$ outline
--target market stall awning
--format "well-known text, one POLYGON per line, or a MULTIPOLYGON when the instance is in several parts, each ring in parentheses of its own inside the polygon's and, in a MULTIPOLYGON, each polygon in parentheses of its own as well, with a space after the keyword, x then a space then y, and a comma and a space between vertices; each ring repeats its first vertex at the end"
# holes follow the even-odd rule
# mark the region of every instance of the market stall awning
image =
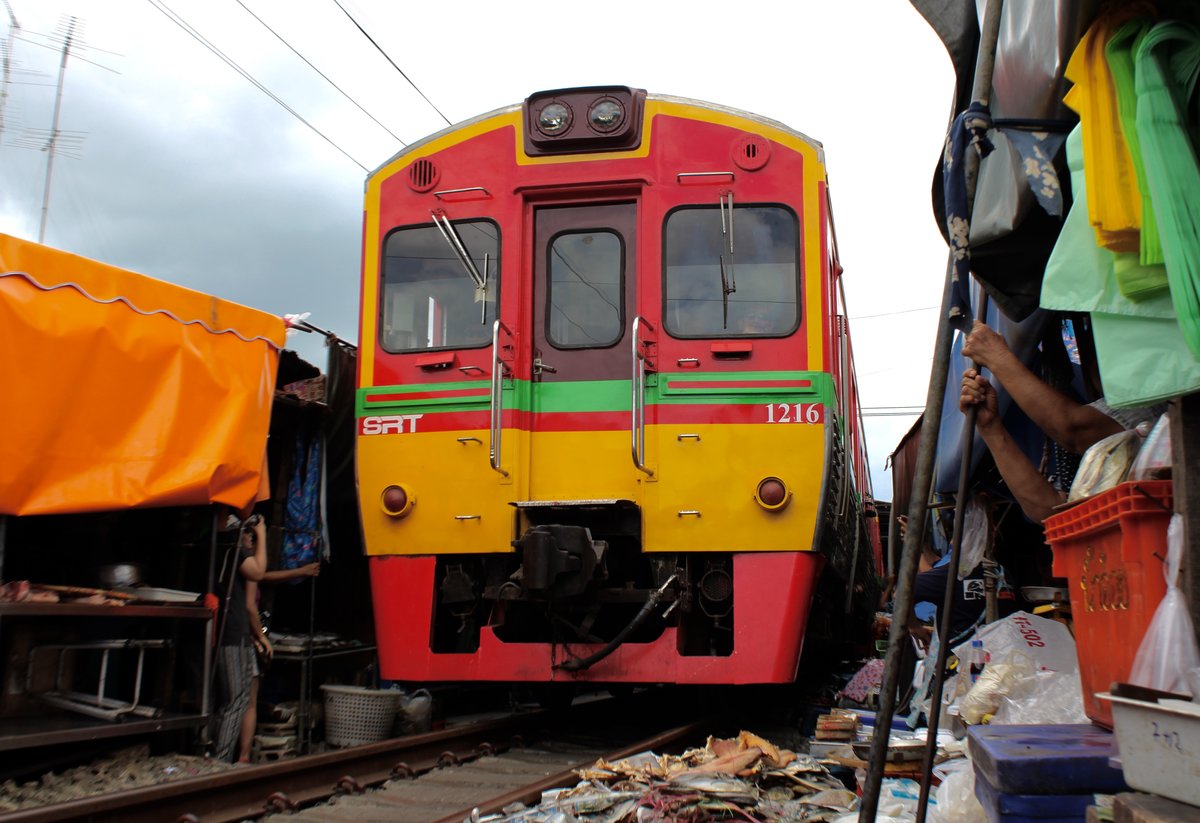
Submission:
POLYGON ((27 515, 218 503, 243 509, 256 499, 261 483, 278 356, 285 337, 284 321, 269 314, 58 250, 0 234, 0 371, 5 383, 0 416, 0 514, 27 515))

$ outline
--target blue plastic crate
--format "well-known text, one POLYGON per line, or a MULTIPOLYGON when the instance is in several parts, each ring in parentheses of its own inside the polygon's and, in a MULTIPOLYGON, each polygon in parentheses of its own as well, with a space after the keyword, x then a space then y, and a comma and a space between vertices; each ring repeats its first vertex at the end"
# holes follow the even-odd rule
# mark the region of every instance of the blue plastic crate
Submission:
POLYGON ((1067 724, 1063 725, 1019 725, 975 726, 968 729, 968 746, 977 774, 999 793, 1017 795, 1089 795, 1095 793, 1111 794, 1128 790, 1122 772, 1109 764, 1109 759, 1117 752, 1113 734, 1090 724, 1067 724))
POLYGON ((1085 823, 1087 807, 1094 804, 1093 794, 1009 794, 998 791, 976 772, 975 793, 991 823, 1085 823))

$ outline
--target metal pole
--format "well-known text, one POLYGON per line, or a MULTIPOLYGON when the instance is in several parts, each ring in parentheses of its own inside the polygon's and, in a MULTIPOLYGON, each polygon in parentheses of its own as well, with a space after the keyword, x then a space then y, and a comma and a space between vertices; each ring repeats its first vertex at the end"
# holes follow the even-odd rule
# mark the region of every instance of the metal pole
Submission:
MULTIPOLYGON (((937 748, 936 737, 940 721, 941 703, 945 679, 945 668, 951 637, 953 604, 959 588, 958 571, 969 486, 978 407, 973 406, 967 410, 962 434, 960 472, 951 542, 951 556, 942 608, 940 612, 939 644, 931 697, 927 737, 916 823, 925 823, 932 782, 932 770, 937 748)), ((989 101, 1003 0, 991 0, 987 5, 982 29, 972 99, 986 105, 989 101)), ((980 159, 978 152, 968 152, 965 158, 968 215, 973 214, 973 210, 980 159)), ((979 303, 975 315, 986 323, 989 306, 989 294, 981 287, 979 303)), ((981 367, 973 363, 977 371, 981 367)))
MULTIPOLYGON (((859 817, 860 823, 873 823, 876 815, 895 706, 902 646, 908 641, 906 623, 912 604, 912 591, 917 573, 923 529, 909 528, 906 534, 898 577, 893 618, 889 634, 887 658, 880 691, 880 709, 877 715, 859 817)), ((955 257, 952 250, 948 258, 946 278, 916 467, 908 515, 910 525, 924 524, 928 507, 928 491, 932 486, 933 468, 949 367, 953 332, 948 317, 951 304, 955 257)), ((985 103, 989 100, 1003 0, 990 0, 986 6, 974 74, 972 99, 985 103)), ((968 152, 965 159, 968 215, 973 209, 980 157, 976 152, 968 152)), ((918 810, 918 823, 924 823, 931 764, 927 763, 918 810)), ((931 725, 927 747, 936 745, 936 728, 931 725)), ((974 435, 974 414, 967 416, 971 443, 974 435)), ((961 529, 961 505, 956 511, 956 528, 961 529)), ((986 291, 980 314, 986 318, 986 291)), ((951 572, 957 568, 957 558, 952 558, 951 572)), ((957 577, 953 575, 948 578, 948 590, 957 577)), ((950 609, 943 607, 943 618, 948 618, 950 609)), ((943 631, 941 646, 949 639, 943 631)), ((938 715, 931 704, 931 714, 938 715)))
MULTIPOLYGON (((922 774, 921 790, 917 810, 917 823, 924 823, 932 781, 932 770, 937 749, 937 734, 940 724, 941 704, 945 680, 945 668, 952 636, 954 602, 957 598, 959 587, 958 574, 962 539, 970 480, 977 408, 973 406, 965 414, 966 419, 962 434, 960 472, 950 550, 950 558, 943 602, 939 612, 939 640, 928 719, 928 730, 922 774)), ((980 314, 986 318, 988 295, 983 291, 980 303, 980 314)))
POLYGON ((885 568, 886 572, 889 577, 895 573, 894 560, 898 523, 895 502, 895 490, 893 486, 892 500, 892 504, 889 508, 888 539, 888 552, 885 558, 885 568))
MULTIPOLYGON (((215 615, 210 613, 204 635, 204 651, 202 661, 202 686, 201 707, 205 720, 201 733, 201 745, 204 749, 212 742, 210 738, 210 723, 213 713, 213 661, 216 628, 215 615)), ((215 590, 216 559, 218 533, 222 511, 221 506, 214 506, 211 529, 207 592, 212 594, 215 590)))
POLYGON ((76 17, 70 17, 69 26, 62 50, 51 133, 46 149, 48 155, 45 184, 38 243, 44 242, 48 216, 48 209, 55 152, 59 133, 59 126, 62 97, 66 66, 76 26, 76 17))

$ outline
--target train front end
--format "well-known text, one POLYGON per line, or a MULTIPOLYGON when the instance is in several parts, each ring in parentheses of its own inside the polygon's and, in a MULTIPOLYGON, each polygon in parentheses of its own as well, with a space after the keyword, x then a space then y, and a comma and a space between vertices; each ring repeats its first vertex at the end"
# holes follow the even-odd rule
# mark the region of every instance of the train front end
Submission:
POLYGON ((406 149, 369 177, 365 205, 357 454, 361 514, 370 567, 382 677, 406 681, 559 681, 715 683, 782 683, 795 679, 811 603, 828 554, 826 521, 850 475, 835 465, 847 452, 848 390, 839 384, 839 346, 831 299, 836 276, 820 145, 780 124, 737 111, 616 86, 548 92, 451 128, 406 149))

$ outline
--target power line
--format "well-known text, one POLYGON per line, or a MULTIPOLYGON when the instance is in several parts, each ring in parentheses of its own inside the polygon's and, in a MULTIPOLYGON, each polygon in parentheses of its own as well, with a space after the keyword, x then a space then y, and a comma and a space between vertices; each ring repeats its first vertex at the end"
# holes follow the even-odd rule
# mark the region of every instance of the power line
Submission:
POLYGON ((929 306, 888 312, 876 314, 850 317, 850 320, 854 321, 868 319, 890 316, 901 314, 912 313, 937 309, 939 306, 929 306))
POLYGON ((375 117, 315 66, 269 25, 248 8, 242 0, 235 0, 241 7, 288 48, 349 101, 402 145, 407 146, 408 144, 375 117))
POLYGON ((390 57, 345 8, 339 0, 332 0, 336 5, 380 53, 420 95, 448 125, 453 125, 450 121, 390 57))
POLYGON ((367 173, 367 168, 272 92, 186 22, 177 14, 159 0, 148 0, 148 2, 210 51, 311 130, 367 173))

